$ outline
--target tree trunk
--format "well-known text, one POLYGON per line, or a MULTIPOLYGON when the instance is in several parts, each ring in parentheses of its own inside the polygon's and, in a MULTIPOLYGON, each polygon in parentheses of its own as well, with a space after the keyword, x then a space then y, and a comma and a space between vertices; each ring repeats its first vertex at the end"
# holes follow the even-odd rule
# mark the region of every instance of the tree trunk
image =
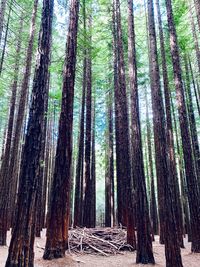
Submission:
POLYGON ((133 212, 133 187, 131 179, 131 163, 129 147, 129 124, 127 103, 126 86, 124 55, 122 38, 121 15, 120 8, 120 4, 119 0, 115 0, 113 6, 115 14, 113 22, 115 26, 114 37, 114 52, 116 60, 117 66, 117 79, 115 78, 117 82, 117 87, 115 84, 115 110, 117 118, 116 119, 116 156, 117 172, 118 210, 118 223, 127 226, 127 242, 135 249, 135 228, 133 212))
POLYGON ((2 51, 0 62, 0 76, 2 75, 3 67, 4 60, 6 48, 7 40, 8 36, 9 28, 10 21, 12 8, 13 2, 15 0, 11 0, 9 7, 7 22, 6 24, 5 35, 3 46, 2 51))
POLYGON ((194 164, 192 156, 192 148, 189 136, 190 136, 186 108, 182 78, 181 68, 179 54, 177 37, 172 8, 171 0, 166 0, 167 14, 168 22, 170 37, 170 44, 171 52, 174 74, 174 78, 176 90, 178 111, 179 113, 179 118, 181 133, 183 151, 185 166, 186 175, 188 190, 188 196, 190 211, 192 229, 192 252, 200 252, 200 215, 199 217, 200 209, 200 199, 196 180, 194 168, 194 164))
MULTIPOLYGON (((96 117, 95 106, 96 102, 95 100, 95 96, 93 98, 92 118, 92 135, 91 154, 91 226, 94 228, 96 225, 96 158, 95 147, 96 129, 96 120, 95 115, 96 117)), ((93 93, 95 94, 95 92, 93 93)))
POLYGON ((110 88, 109 91, 106 103, 107 103, 107 120, 106 141, 106 163, 105 184, 105 227, 113 227, 114 225, 115 214, 114 197, 114 161, 113 140, 113 95, 112 88, 110 88))
POLYGON ((10 210, 10 216, 12 220, 13 213, 15 209, 15 204, 17 191, 18 179, 18 164, 20 161, 20 155, 19 151, 21 150, 21 141, 23 134, 24 123, 27 104, 30 77, 31 75, 31 68, 33 53, 33 48, 35 32, 36 14, 37 14, 38 0, 35 0, 33 7, 32 18, 30 28, 31 29, 29 39, 28 47, 26 53, 26 58, 25 67, 20 93, 19 105, 16 116, 16 123, 15 123, 13 143, 10 154, 9 175, 11 181, 10 184, 10 193, 11 197, 9 206, 10 210))
POLYGON ((190 59, 191 58, 187 58, 189 59, 189 67, 191 75, 192 82, 194 90, 195 98, 198 111, 198 115, 200 116, 200 99, 198 95, 197 86, 195 82, 193 71, 193 70, 190 59))
POLYGON ((150 50, 151 68, 151 81, 152 103, 153 114, 154 134, 155 145, 156 167, 157 176, 158 184, 158 197, 160 220, 161 231, 163 231, 164 237, 165 249, 166 263, 166 267, 182 267, 181 253, 178 241, 177 230, 175 220, 175 215, 173 207, 173 184, 170 178, 169 173, 167 162, 167 146, 165 128, 165 120, 160 81, 160 77, 158 61, 157 48, 155 26, 153 0, 148 0, 148 7, 149 29, 150 50))
POLYGON ((1 175, 0 182, 1 180, 0 193, 0 245, 6 245, 6 235, 9 224, 8 220, 9 214, 9 192, 10 194, 9 189, 11 186, 9 174, 9 169, 10 157, 12 138, 14 122, 15 111, 16 107, 16 100, 18 80, 21 48, 22 41, 23 19, 24 19, 23 14, 21 14, 17 44, 16 51, 16 56, 14 69, 14 73, 13 82, 11 86, 11 90, 12 94, 11 95, 10 108, 8 126, 4 155, 1 166, 0 175, 1 175))
POLYGON ((194 0, 195 4, 196 13, 197 15, 197 20, 199 28, 199 32, 200 30, 200 4, 199 0, 194 0))
POLYGON ((38 184, 38 174, 40 162, 40 157, 42 141, 43 127, 42 122, 45 115, 45 108, 44 97, 47 92, 48 74, 48 70, 50 62, 51 40, 53 13, 53 0, 45 0, 43 3, 43 8, 39 38, 38 47, 38 56, 34 76, 31 103, 29 113, 29 117, 25 139, 25 143, 23 148, 20 172, 19 181, 19 190, 16 211, 15 221, 7 260, 6 267, 11 267, 34 266, 34 253, 33 249, 35 234, 35 215, 38 184))
POLYGON ((38 179, 39 181, 37 194, 36 213, 36 237, 41 237, 40 233, 42 230, 43 225, 42 218, 43 199, 44 183, 44 170, 45 164, 44 166, 45 154, 46 139, 47 129, 47 124, 48 104, 48 98, 50 83, 50 72, 48 76, 47 91, 44 97, 44 103, 45 115, 43 119, 42 126, 43 124, 43 131, 41 140, 42 144, 41 146, 40 163, 38 174, 38 179))
POLYGON ((78 18, 79 12, 79 0, 72 0, 70 10, 69 26, 68 31, 66 53, 63 77, 62 103, 59 123, 59 127, 54 172, 51 191, 50 203, 47 226, 47 237, 45 249, 43 257, 45 259, 50 259, 64 257, 67 246, 68 235, 70 200, 70 194, 71 184, 70 180, 71 176, 72 154, 72 137, 73 115, 74 90, 75 76, 77 45, 78 18))
POLYGON ((6 8, 7 0, 1 0, 0 9, 0 45, 1 43, 1 42, 3 30, 4 19, 5 13, 6 8))
POLYGON ((190 76, 187 56, 185 54, 184 58, 185 68, 186 88, 186 97, 188 109, 188 114, 190 130, 192 147, 193 147, 194 164, 196 171, 197 184, 198 184, 200 191, 200 154, 198 137, 197 128, 194 110, 192 95, 191 88, 190 76))
MULTIPOLYGON (((91 59, 92 61, 91 54, 91 34, 89 37, 89 43, 87 59, 87 80, 86 84, 87 84, 86 105, 86 124, 85 145, 85 195, 84 200, 83 221, 83 226, 89 228, 93 227, 92 224, 91 211, 92 207, 91 196, 92 198, 91 177, 91 135, 92 109, 92 64, 91 59)), ((91 16, 89 19, 89 25, 88 30, 91 31, 91 16)))
MULTIPOLYGON (((84 168, 83 164, 84 160, 84 133, 85 113, 85 105, 86 85, 86 80, 87 60, 87 51, 85 47, 84 51, 83 68, 83 78, 82 99, 82 103, 80 123, 80 128, 78 146, 78 151, 76 167, 75 185, 75 189, 74 210, 74 227, 78 226, 82 226, 82 217, 83 213, 82 209, 83 205, 83 176, 84 168)), ((83 5, 83 17, 84 37, 84 43, 86 43, 86 15, 85 0, 84 0, 83 5)))
POLYGON ((198 65, 199 72, 200 74, 200 56, 199 41, 198 39, 196 30, 193 16, 191 7, 190 6, 188 7, 189 9, 190 18, 192 31, 194 41, 196 56, 197 61, 198 65))
POLYGON ((128 0, 128 49, 129 71, 129 76, 131 95, 131 129, 132 159, 133 165, 132 163, 133 178, 135 182, 136 188, 136 216, 137 238, 137 250, 136 263, 146 264, 150 263, 155 264, 152 247, 151 232, 151 226, 149 216, 149 212, 147 196, 145 178, 142 147, 141 132, 139 109, 138 91, 137 68, 136 58, 135 37, 134 21, 133 8, 133 0, 128 0))
POLYGON ((155 191, 154 173, 153 168, 153 162, 152 145, 151 138, 152 138, 149 114, 147 94, 146 92, 146 118, 147 136, 147 141, 148 153, 148 157, 150 173, 151 182, 150 183, 150 212, 152 224, 153 231, 154 235, 158 235, 159 231, 159 227, 158 214, 156 198, 155 191))
POLYGON ((178 176, 176 167, 176 163, 174 147, 173 128, 172 122, 172 118, 170 104, 170 98, 168 74, 166 59, 164 39, 163 31, 162 26, 162 22, 160 6, 159 0, 156 0, 157 10, 158 16, 160 44, 161 51, 162 65, 163 78, 164 88, 165 103, 166 119, 166 138, 167 146, 168 152, 167 150, 168 156, 169 176, 171 180, 171 184, 173 185, 172 191, 173 189, 173 206, 175 214, 175 220, 178 233, 178 237, 180 245, 183 249, 184 246, 183 241, 183 232, 182 211, 180 197, 180 192, 178 180, 178 176))
POLYGON ((170 94, 170 101, 172 109, 172 112, 174 124, 174 130, 176 143, 178 160, 179 170, 180 182, 181 188, 181 192, 183 211, 184 215, 183 223, 185 223, 184 228, 185 226, 185 231, 188 235, 188 239, 190 239, 191 233, 190 221, 189 216, 188 201, 187 192, 187 188, 185 178, 184 166, 183 159, 180 147, 179 140, 179 135, 178 131, 177 124, 174 107, 174 104, 172 100, 171 93, 170 94))

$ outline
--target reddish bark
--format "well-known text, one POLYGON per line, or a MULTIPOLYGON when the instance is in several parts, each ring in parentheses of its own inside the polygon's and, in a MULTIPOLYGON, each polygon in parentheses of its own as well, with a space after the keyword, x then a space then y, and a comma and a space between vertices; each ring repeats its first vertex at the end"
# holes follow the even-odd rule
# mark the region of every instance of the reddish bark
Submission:
POLYGON ((35 234, 35 215, 37 194, 38 182, 38 173, 40 162, 40 156, 42 141, 43 126, 42 122, 45 114, 44 96, 47 92, 48 71, 50 60, 51 42, 53 7, 53 0, 45 0, 43 3, 43 8, 38 46, 38 56, 34 76, 31 103, 29 113, 29 117, 25 139, 25 143, 23 148, 22 157, 19 180, 19 190, 17 202, 15 221, 13 229, 13 232, 10 244, 8 257, 6 263, 6 267, 34 266, 34 252, 33 250, 35 234))
POLYGON ((190 136, 189 129, 186 107, 183 85, 182 80, 182 74, 179 54, 177 37, 172 8, 171 0, 166 0, 167 16, 168 20, 168 24, 170 36, 170 44, 172 61, 173 65, 174 75, 174 79, 176 90, 178 111, 179 113, 179 118, 181 133, 183 151, 185 167, 187 183, 188 191, 188 196, 190 211, 192 229, 192 252, 200 252, 200 199, 196 179, 194 168, 194 164, 192 156, 192 147, 191 142, 189 136, 190 136))
POLYGON ((56 153, 56 157, 50 199, 47 227, 47 237, 45 249, 43 257, 45 259, 50 259, 64 257, 67 246, 69 219, 70 201, 71 177, 72 155, 72 137, 74 92, 75 74, 76 63, 77 45, 78 17, 79 17, 79 0, 72 0, 70 8, 70 14, 67 40, 66 55, 63 74, 62 103, 59 124, 59 128, 56 153))

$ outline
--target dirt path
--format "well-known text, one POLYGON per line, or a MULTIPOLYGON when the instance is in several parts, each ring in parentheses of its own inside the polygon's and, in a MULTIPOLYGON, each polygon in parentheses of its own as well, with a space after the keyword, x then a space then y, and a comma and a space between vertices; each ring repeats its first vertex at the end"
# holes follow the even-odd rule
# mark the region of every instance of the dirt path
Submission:
MULTIPOLYGON (((108 257, 89 255, 67 255, 66 258, 52 261, 46 261, 42 260, 43 250, 45 243, 45 234, 43 231, 42 239, 36 238, 35 247, 35 267, 128 267, 135 266, 139 267, 144 265, 136 265, 135 260, 136 253, 130 252, 132 253, 126 253, 123 255, 112 256, 108 257)), ((182 249, 182 253, 183 263, 184 267, 200 267, 200 254, 191 254, 190 249, 191 244, 185 242, 186 249, 182 249)), ((154 245, 154 254, 156 262, 156 267, 165 267, 164 246, 160 245, 158 241, 158 236, 154 245)), ((7 247, 0 247, 0 267, 4 267, 7 255, 8 249, 7 247)), ((153 266, 151 265, 146 265, 144 266, 153 266)))

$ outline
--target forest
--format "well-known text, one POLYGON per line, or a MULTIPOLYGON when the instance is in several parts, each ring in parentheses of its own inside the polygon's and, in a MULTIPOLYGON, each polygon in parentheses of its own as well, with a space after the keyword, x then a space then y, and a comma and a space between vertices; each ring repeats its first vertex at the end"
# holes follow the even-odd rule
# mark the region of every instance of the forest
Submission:
POLYGON ((66 267, 128 267, 133 266, 200 267, 200 0, 10 0, 0 0, 0 267, 66 267))

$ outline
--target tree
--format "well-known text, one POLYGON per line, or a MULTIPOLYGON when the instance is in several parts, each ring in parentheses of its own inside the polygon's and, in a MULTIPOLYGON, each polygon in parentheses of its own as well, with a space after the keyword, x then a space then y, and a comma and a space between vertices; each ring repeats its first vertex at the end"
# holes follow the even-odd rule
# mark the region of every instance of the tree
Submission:
POLYGON ((18 177, 18 164, 20 160, 21 141, 22 137, 23 130, 25 117, 25 113, 27 109, 27 102, 28 98, 29 84, 31 73, 31 68, 33 53, 33 49, 34 41, 36 26, 36 19, 38 4, 38 0, 34 0, 31 23, 30 27, 31 31, 30 32, 29 41, 26 53, 26 57, 25 68, 23 75, 22 83, 19 94, 20 94, 19 100, 19 104, 18 108, 16 112, 16 121, 15 126, 13 129, 13 142, 10 153, 9 171, 7 177, 10 177, 10 202, 9 206, 10 210, 10 216, 12 220, 15 204, 17 191, 18 177))
POLYGON ((72 136, 73 114, 74 87, 75 79, 76 56, 77 50, 77 36, 78 26, 79 8, 80 2, 77 0, 71 0, 70 13, 66 52, 63 76, 62 103, 59 124, 59 128, 56 153, 56 158, 53 178, 50 199, 50 204, 48 212, 47 231, 47 237, 45 249, 43 257, 45 259, 50 259, 64 257, 67 246, 69 218, 70 188, 71 169, 72 157, 72 136))
POLYGON ((43 126, 42 124, 45 113, 44 100, 47 93, 48 71, 50 61, 51 41, 53 10, 54 1, 52 0, 44 1, 43 2, 43 8, 39 38, 38 45, 38 56, 35 69, 32 93, 31 102, 29 113, 29 117, 25 139, 20 170, 18 195, 15 219, 8 257, 6 263, 6 267, 33 266, 34 264, 34 251, 33 251, 35 235, 35 213, 37 194, 38 182, 39 184, 37 173, 39 169, 40 161, 41 144, 43 131, 43 126))
POLYGON ((12 142, 12 138, 14 123, 14 119, 16 107, 16 103, 17 89, 19 75, 20 61, 20 56, 22 40, 23 20, 23 14, 21 14, 21 18, 20 21, 18 39, 16 49, 16 55, 14 69, 13 81, 11 85, 11 92, 10 108, 8 126, 5 148, 5 149, 2 161, 0 172, 1 177, 0 178, 1 183, 0 200, 0 245, 6 245, 6 238, 7 230, 9 227, 8 214, 9 216, 9 196, 10 192, 9 190, 10 186, 9 171, 10 155, 12 142))
MULTIPOLYGON (((89 44, 87 56, 87 80, 86 85, 87 89, 86 98, 86 124, 85 145, 85 190, 84 201, 83 222, 83 226, 85 226, 89 228, 94 227, 91 210, 94 203, 92 203, 91 198, 93 193, 92 191, 92 187, 91 166, 91 138, 92 130, 91 132, 92 122, 92 68, 91 47, 91 35, 90 33, 89 40, 89 44)), ((92 18, 90 17, 88 22, 89 26, 88 28, 91 33, 92 27, 92 18)))
POLYGON ((147 136, 147 141, 148 153, 148 157, 150 173, 150 179, 151 177, 150 186, 150 212, 152 224, 152 226, 154 234, 158 235, 159 231, 159 226, 158 215, 156 198, 155 193, 156 191, 154 179, 153 161, 152 148, 152 144, 151 139, 152 137, 150 120, 149 115, 149 110, 148 105, 149 105, 147 97, 147 93, 145 94, 146 106, 146 118, 147 136))
POLYGON ((191 221, 192 229, 191 227, 192 235, 192 252, 200 252, 200 222, 199 209, 200 205, 199 200, 199 195, 194 168, 194 164, 192 156, 192 147, 191 142, 189 136, 190 136, 189 129, 186 107, 183 85, 182 80, 182 74, 179 54, 179 50, 176 30, 174 22, 171 0, 165 0, 166 6, 168 23, 170 38, 170 45, 174 76, 174 81, 176 89, 177 101, 178 110, 179 116, 179 120, 181 132, 182 144, 186 175, 188 191, 188 198, 190 210, 191 221))
POLYGON ((159 31, 160 43, 162 63, 162 69, 164 89, 165 102, 166 122, 166 137, 167 147, 169 172, 169 176, 171 180, 172 187, 174 199, 173 200, 174 205, 173 206, 175 214, 176 225, 178 233, 178 237, 179 241, 181 247, 184 247, 183 240, 183 231, 182 226, 183 228, 182 217, 182 212, 180 198, 180 194, 176 164, 174 145, 173 130, 171 110, 170 103, 170 92, 167 66, 166 59, 165 47, 163 30, 162 27, 162 20, 159 0, 156 0, 157 9, 159 26, 159 31))
POLYGON ((167 145, 165 131, 165 126, 164 109, 163 105, 160 81, 160 77, 158 61, 157 48, 155 26, 154 15, 153 0, 148 0, 148 10, 149 30, 151 74, 151 83, 152 105, 153 113, 154 135, 156 166, 158 189, 158 202, 160 211, 160 227, 162 227, 161 231, 163 231, 164 237, 165 248, 166 264, 167 267, 174 266, 178 266, 182 267, 181 253, 178 241, 177 230, 175 219, 175 215, 173 205, 173 184, 170 178, 169 174, 170 174, 167 163, 167 145))
MULTIPOLYGON (((105 169, 106 167, 105 178, 105 225, 106 227, 110 227, 114 226, 115 219, 115 215, 114 194, 114 153, 113 144, 114 138, 113 133, 114 135, 113 128, 113 93, 112 88, 109 88, 109 90, 106 103, 107 107, 107 119, 106 140, 106 164, 105 169)), ((111 87, 111 80, 109 80, 109 84, 111 87)))
POLYGON ((7 0, 1 0, 0 9, 0 43, 1 43, 3 28, 5 13, 6 6, 7 2, 7 0))
MULTIPOLYGON (((86 90, 86 84, 87 56, 87 50, 85 47, 84 51, 83 68, 82 94, 81 112, 80 123, 80 128, 78 144, 78 151, 76 168, 75 181, 75 188, 74 209, 74 227, 78 226, 82 226, 82 219, 83 211, 82 213, 83 203, 83 184, 84 162, 84 138, 85 134, 84 130, 85 116, 85 104, 86 98, 85 100, 86 90)), ((85 0, 83 3, 83 16, 84 38, 84 44, 86 44, 86 15, 85 0)))
POLYGON ((197 16, 197 20, 199 28, 199 32, 200 30, 200 4, 198 0, 194 0, 195 4, 195 7, 197 16))
POLYGON ((113 20, 114 28, 113 32, 114 46, 114 71, 116 72, 115 81, 115 112, 116 120, 115 125, 116 147, 117 180, 117 190, 118 212, 118 223, 127 226, 127 241, 135 250, 135 231, 133 213, 133 196, 132 192, 131 169, 130 153, 129 142, 129 124, 127 104, 126 86, 125 71, 124 55, 122 38, 121 15, 120 7, 120 3, 118 0, 113 2, 113 6, 114 12, 113 20))
POLYGON ((137 252, 136 263, 141 263, 145 264, 150 263, 155 263, 152 249, 151 230, 151 226, 149 216, 149 211, 147 197, 144 168, 142 148, 141 133, 140 119, 139 110, 138 89, 137 66, 136 59, 135 36, 134 22, 133 11, 133 0, 128 0, 128 41, 129 49, 128 47, 129 71, 129 75, 131 95, 131 129, 132 159, 133 165, 132 163, 133 178, 135 182, 136 188, 136 215, 137 237, 137 252))

